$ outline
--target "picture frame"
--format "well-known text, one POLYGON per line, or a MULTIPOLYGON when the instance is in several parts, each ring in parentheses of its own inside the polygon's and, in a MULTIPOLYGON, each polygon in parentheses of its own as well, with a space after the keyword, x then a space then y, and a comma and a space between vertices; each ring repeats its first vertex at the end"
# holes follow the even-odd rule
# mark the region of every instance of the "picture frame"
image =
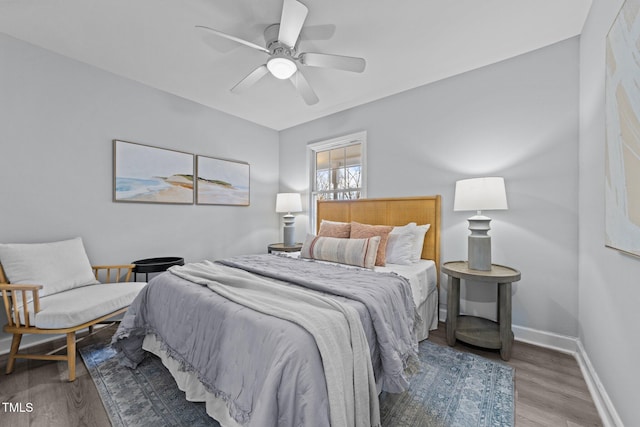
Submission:
POLYGON ((196 158, 196 204, 205 205, 217 205, 250 206, 250 167, 249 163, 240 161, 197 155, 196 158))
POLYGON ((119 140, 113 140, 113 202, 150 203, 181 204, 194 204, 194 155, 190 153, 119 140))
POLYGON ((640 133, 640 65, 637 60, 637 35, 640 31, 640 0, 625 0, 606 37, 606 71, 605 94, 606 134, 605 162, 605 246, 636 256, 640 258, 640 141, 638 137, 640 133))

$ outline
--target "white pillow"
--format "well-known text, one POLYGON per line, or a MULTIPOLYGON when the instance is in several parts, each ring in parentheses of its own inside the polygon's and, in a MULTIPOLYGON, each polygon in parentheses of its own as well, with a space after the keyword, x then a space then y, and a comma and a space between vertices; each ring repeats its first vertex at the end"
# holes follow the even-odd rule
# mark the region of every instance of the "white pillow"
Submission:
POLYGON ((390 233, 388 238, 386 252, 386 262, 393 264, 408 265, 413 263, 412 259, 414 244, 414 229, 416 226, 415 222, 405 226, 395 227, 390 233))
POLYGON ((39 296, 50 295, 78 287, 99 283, 95 278, 83 245, 82 239, 78 237, 73 239, 49 243, 23 244, 0 244, 0 262, 10 283, 15 284, 38 284, 43 286, 39 296))
POLYGON ((414 243, 412 257, 412 262, 418 262, 421 258, 424 243, 424 239, 426 234, 430 227, 430 224, 426 224, 422 225, 416 225, 413 230, 414 236, 414 243))
POLYGON ((302 247, 300 255, 303 258, 314 259, 362 267, 370 269, 374 269, 379 244, 381 239, 380 236, 358 239, 360 238, 339 238, 319 236, 308 234, 306 239, 302 247))

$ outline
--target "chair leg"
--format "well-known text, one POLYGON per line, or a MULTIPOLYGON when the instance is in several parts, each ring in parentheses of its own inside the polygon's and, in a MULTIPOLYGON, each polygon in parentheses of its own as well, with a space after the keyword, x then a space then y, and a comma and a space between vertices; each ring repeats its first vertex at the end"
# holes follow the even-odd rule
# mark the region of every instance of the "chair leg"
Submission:
POLYGON ((22 334, 14 333, 13 335, 11 347, 9 357, 6 368, 6 374, 9 374, 13 372, 16 355, 18 352, 19 347, 21 342, 22 334))
POLYGON ((75 332, 68 332, 67 335, 67 353, 69 377, 69 382, 73 382, 76 378, 76 349, 75 332))

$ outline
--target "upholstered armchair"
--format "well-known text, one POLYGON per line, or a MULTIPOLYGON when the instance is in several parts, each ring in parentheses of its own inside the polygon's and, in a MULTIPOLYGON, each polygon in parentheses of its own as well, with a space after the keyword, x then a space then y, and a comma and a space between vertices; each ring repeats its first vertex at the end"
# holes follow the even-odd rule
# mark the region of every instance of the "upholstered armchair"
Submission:
POLYGON ((68 381, 75 381, 76 343, 76 332, 83 329, 92 329, 94 325, 125 312, 146 282, 128 282, 134 265, 91 266, 80 238, 57 242, 30 244, 0 244, 0 290, 8 323, 2 328, 5 332, 13 335, 6 373, 11 374, 16 359, 66 360, 68 364, 68 381), (23 334, 66 334, 67 353, 62 355, 43 355, 18 353, 23 334))

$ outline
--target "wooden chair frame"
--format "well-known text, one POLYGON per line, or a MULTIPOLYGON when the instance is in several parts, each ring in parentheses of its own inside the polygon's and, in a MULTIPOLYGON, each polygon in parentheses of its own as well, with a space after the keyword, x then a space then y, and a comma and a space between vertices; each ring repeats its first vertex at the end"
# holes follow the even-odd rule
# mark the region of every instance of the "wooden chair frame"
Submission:
MULTIPOLYGON (((44 286, 35 284, 21 284, 17 285, 9 284, 3 269, 0 264, 0 290, 8 323, 3 327, 3 331, 13 335, 9 357, 6 368, 6 374, 13 372, 15 360, 20 358, 25 359, 48 360, 66 360, 68 364, 68 376, 70 383, 76 379, 76 332, 86 328, 91 332, 95 324, 103 322, 112 317, 125 312, 129 307, 125 307, 108 314, 76 326, 57 329, 42 329, 30 324, 28 304, 23 304, 22 311, 25 320, 24 326, 20 320, 20 309, 17 295, 22 295, 22 301, 32 300, 35 314, 40 311, 40 302, 39 291, 44 286), (65 334, 67 352, 63 355, 46 354, 45 355, 18 353, 23 334, 65 334)), ((121 265, 103 265, 91 266, 97 281, 100 272, 104 271, 106 278, 105 283, 118 283, 124 275, 124 282, 129 282, 131 274, 135 265, 131 264, 121 265), (112 273, 115 273, 114 281, 111 280, 112 273)))

